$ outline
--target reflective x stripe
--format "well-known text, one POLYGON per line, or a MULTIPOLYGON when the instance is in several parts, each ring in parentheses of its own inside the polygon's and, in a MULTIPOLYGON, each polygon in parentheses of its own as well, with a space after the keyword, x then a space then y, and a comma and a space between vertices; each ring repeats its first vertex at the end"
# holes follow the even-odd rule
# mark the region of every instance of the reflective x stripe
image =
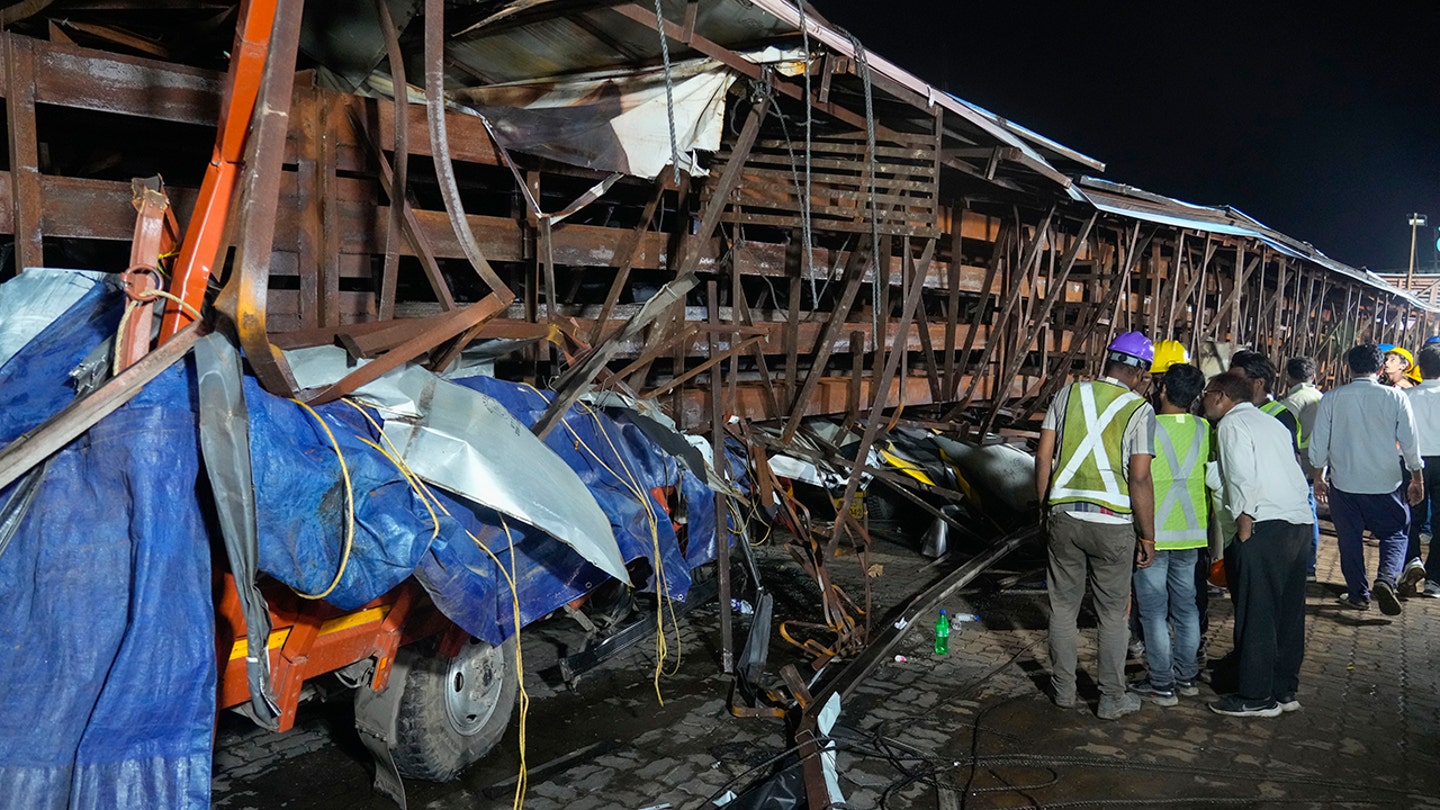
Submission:
POLYGON ((1157 446, 1172 473, 1172 483, 1156 511, 1156 542, 1168 542, 1204 539, 1207 533, 1200 527, 1200 522, 1186 485, 1198 462, 1205 437, 1206 428, 1202 425, 1195 429, 1191 443, 1182 463, 1169 434, 1165 429, 1157 430, 1156 436, 1157 446), (1179 530, 1166 530, 1162 528, 1178 500, 1187 528, 1179 530))
POLYGON ((1082 385, 1071 391, 1080 395, 1082 412, 1085 422, 1085 435, 1055 479, 1051 492, 1051 498, 1073 497, 1089 499, 1099 498, 1108 503, 1128 504, 1128 496, 1121 492, 1104 449, 1104 432, 1114 420, 1119 412, 1136 397, 1132 394, 1122 395, 1113 400, 1098 416, 1093 389, 1090 385, 1082 385), (1072 489, 1067 486, 1087 459, 1094 457, 1105 490, 1100 491, 1072 489))

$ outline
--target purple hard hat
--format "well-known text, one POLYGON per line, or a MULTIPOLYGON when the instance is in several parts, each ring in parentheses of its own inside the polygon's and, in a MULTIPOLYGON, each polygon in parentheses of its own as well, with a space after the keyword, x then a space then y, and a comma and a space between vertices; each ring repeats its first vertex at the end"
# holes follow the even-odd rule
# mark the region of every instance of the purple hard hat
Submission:
POLYGON ((1144 369, 1148 369, 1154 358, 1154 346, 1151 340, 1142 333, 1133 331, 1120 334, 1111 343, 1108 348, 1108 357, 1113 360, 1144 369))

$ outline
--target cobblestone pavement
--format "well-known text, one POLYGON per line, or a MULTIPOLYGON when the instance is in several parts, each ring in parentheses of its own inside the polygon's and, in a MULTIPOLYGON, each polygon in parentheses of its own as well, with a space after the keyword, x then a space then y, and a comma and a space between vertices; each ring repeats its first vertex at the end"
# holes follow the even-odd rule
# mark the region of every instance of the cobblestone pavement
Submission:
MULTIPOLYGON (((951 613, 978 612, 982 621, 957 626, 948 656, 935 656, 928 628, 919 626, 901 642, 903 661, 882 664, 844 703, 836 735, 841 789, 852 808, 1149 807, 1440 807, 1440 600, 1411 599, 1399 617, 1344 611, 1336 602, 1341 580, 1332 535, 1323 537, 1320 582, 1310 586, 1300 711, 1272 719, 1229 719, 1207 711, 1210 688, 1170 709, 1151 705, 1114 723, 1094 717, 1093 630, 1081 634, 1081 708, 1060 710, 1046 699, 1045 602, 1038 557, 1014 560, 948 601, 951 613)), ((654 649, 643 645, 587 677, 573 693, 527 675, 531 696, 527 759, 531 774, 525 805, 533 810, 627 810, 704 807, 726 788, 742 789, 786 749, 780 720, 732 718, 727 709, 728 681, 716 674, 716 613, 712 606, 691 612, 679 633, 684 656, 677 675, 661 681, 665 705, 658 704, 650 677, 654 649)), ((306 707, 297 730, 277 736, 225 722, 215 760, 215 806, 225 808, 393 808, 369 791, 370 767, 351 728, 347 704, 338 701, 306 707)), ((411 808, 509 807, 518 761, 514 730, 494 753, 453 784, 407 783, 411 808)), ((881 542, 869 562, 885 567, 874 583, 879 616, 943 573, 906 547, 881 542)), ((766 555, 781 616, 814 609, 813 592, 774 551, 766 555)), ((1231 650, 1229 599, 1213 597, 1207 647, 1212 660, 1231 650)), ((796 656, 776 641, 769 671, 796 656)), ((1141 662, 1131 661, 1131 675, 1143 674, 1141 662)), ((836 563, 841 576, 857 567, 836 563)))

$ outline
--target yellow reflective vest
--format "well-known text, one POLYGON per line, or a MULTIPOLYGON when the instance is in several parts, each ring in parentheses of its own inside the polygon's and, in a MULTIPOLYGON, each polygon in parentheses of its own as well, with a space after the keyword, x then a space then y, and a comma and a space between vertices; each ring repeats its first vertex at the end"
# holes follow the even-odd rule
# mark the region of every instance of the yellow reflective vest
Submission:
POLYGON ((1303 427, 1300 423, 1298 415, 1290 411, 1290 408, 1278 400, 1270 400, 1259 407, 1261 411, 1278 419, 1280 413, 1290 413, 1295 420, 1296 425, 1295 432, 1295 443, 1300 452, 1308 449, 1309 437, 1304 434, 1303 427))
POLYGON ((1059 456, 1051 480, 1049 505, 1082 502, 1093 503, 1120 514, 1130 514, 1132 509, 1123 462, 1123 440, 1125 429, 1136 410, 1144 404, 1144 400, 1125 387, 1104 381, 1073 383, 1068 396, 1062 433, 1059 437, 1059 456))
POLYGON ((1205 479, 1205 464, 1210 456, 1210 429, 1204 419, 1186 414, 1159 414, 1155 445, 1156 454, 1151 466, 1156 505, 1156 550, 1179 550, 1205 547, 1208 543, 1208 500, 1205 479))

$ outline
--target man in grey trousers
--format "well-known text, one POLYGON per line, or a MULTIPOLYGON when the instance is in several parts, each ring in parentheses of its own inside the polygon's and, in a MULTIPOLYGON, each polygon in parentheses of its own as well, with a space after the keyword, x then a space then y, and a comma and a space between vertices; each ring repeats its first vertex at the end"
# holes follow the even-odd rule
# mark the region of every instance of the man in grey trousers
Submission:
POLYGON ((1108 347, 1103 376, 1097 380, 1072 383, 1059 392, 1044 417, 1037 456, 1035 485, 1048 514, 1049 647, 1053 700, 1064 709, 1076 705, 1077 618, 1088 580, 1099 625, 1097 675, 1101 693, 1097 715, 1110 721, 1140 709, 1140 697, 1128 692, 1124 676, 1132 566, 1148 567, 1155 557, 1154 498, 1151 468, 1157 423, 1153 407, 1135 392, 1146 381, 1153 354, 1152 341, 1136 331, 1119 335, 1108 347))

